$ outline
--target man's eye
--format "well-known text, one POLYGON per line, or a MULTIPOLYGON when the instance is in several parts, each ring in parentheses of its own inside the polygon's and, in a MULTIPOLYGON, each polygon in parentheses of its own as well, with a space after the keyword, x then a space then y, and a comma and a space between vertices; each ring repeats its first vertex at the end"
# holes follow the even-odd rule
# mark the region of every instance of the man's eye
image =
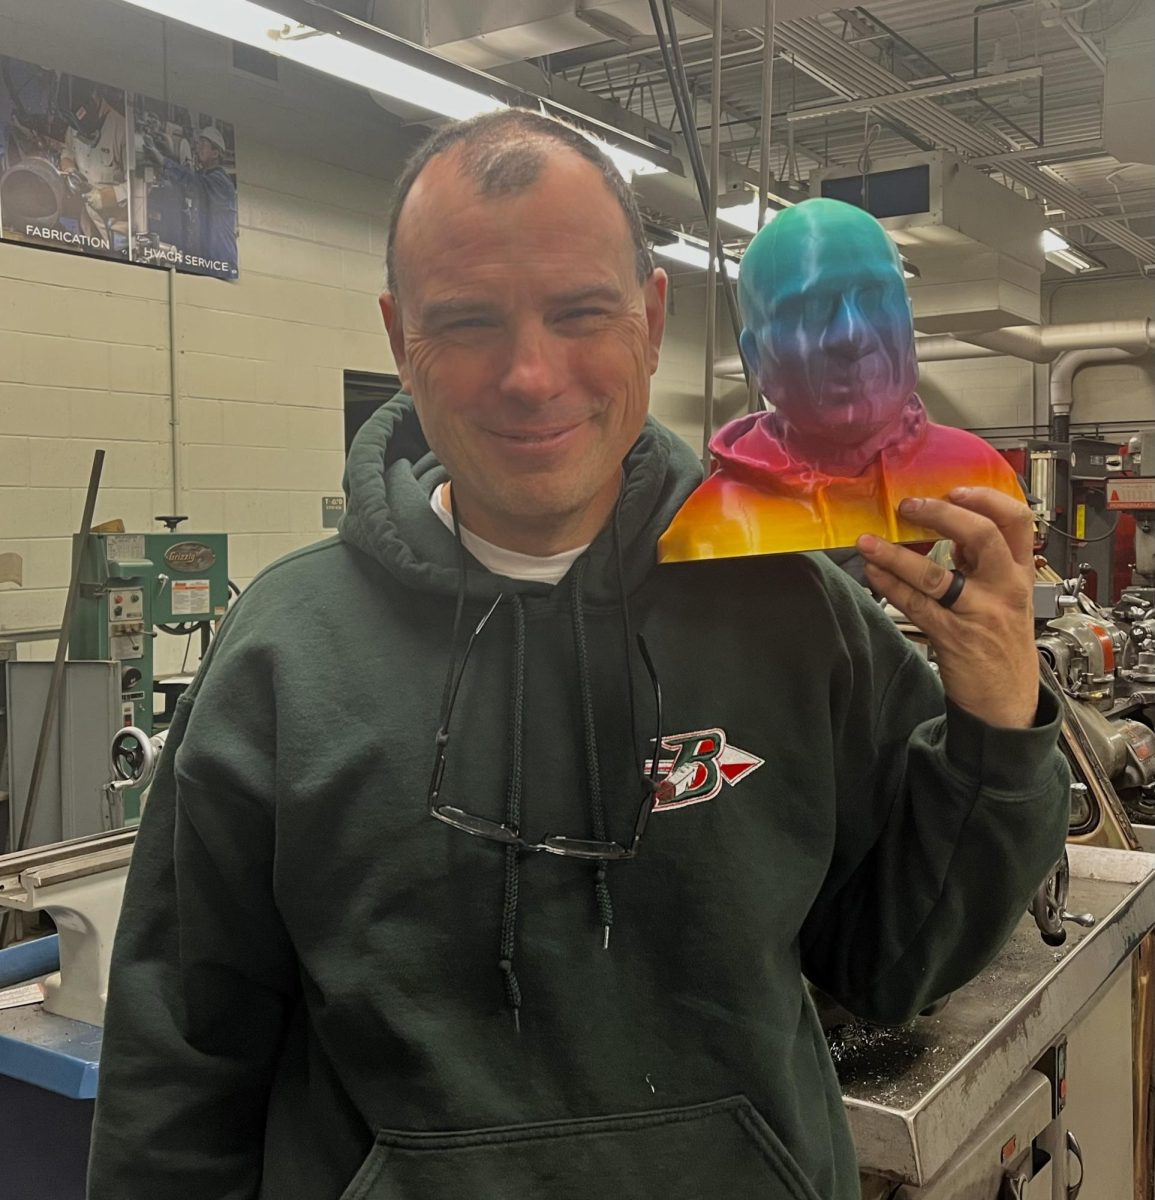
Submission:
POLYGON ((449 323, 444 327, 449 330, 466 330, 492 327, 493 322, 487 318, 477 317, 471 317, 467 318, 460 318, 449 323))
POLYGON ((598 308, 578 308, 580 309, 569 310, 562 315, 562 320, 574 320, 601 316, 605 314, 605 310, 598 308))

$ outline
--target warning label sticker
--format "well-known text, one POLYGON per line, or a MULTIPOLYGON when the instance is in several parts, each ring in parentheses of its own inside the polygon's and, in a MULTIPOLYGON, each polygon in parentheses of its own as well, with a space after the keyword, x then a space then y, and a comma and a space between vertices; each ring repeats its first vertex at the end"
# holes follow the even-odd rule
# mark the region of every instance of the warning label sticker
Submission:
POLYGON ((210 583, 208 579, 172 580, 172 611, 174 615, 211 615, 210 583))
POLYGON ((1107 508, 1112 509, 1134 509, 1138 510, 1155 509, 1155 478, 1138 478, 1136 479, 1113 479, 1107 481, 1107 508))

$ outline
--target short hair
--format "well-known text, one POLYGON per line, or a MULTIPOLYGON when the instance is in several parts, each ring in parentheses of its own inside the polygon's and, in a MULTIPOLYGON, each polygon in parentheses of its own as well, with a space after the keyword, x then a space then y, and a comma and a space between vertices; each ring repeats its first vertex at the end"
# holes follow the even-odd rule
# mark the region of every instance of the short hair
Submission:
POLYGON ((630 187, 610 158, 579 130, 556 119, 515 107, 447 125, 430 136, 411 155, 398 180, 387 236, 386 285, 392 294, 399 294, 395 252, 397 228, 406 199, 424 168, 433 158, 459 146, 461 173, 474 182, 481 197, 494 197, 521 192, 536 183, 548 161, 547 143, 563 146, 577 153, 596 168, 624 215, 633 246, 637 282, 645 283, 653 273, 654 265, 638 203, 630 187))

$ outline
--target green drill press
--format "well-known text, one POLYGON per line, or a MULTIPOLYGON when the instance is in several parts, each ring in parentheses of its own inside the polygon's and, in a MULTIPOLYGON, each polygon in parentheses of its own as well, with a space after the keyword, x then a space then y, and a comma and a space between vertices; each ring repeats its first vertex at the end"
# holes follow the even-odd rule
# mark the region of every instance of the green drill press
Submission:
MULTIPOLYGON (((115 661, 119 667, 123 725, 135 727, 150 737, 160 729, 154 717, 154 644, 158 633, 200 635, 203 649, 209 644, 213 623, 225 614, 229 600, 227 534, 191 534, 177 532, 184 516, 162 516, 165 532, 91 534, 82 550, 79 600, 69 634, 69 652, 72 659, 115 661)), ((139 820, 140 793, 132 789, 121 793, 126 824, 139 820)))

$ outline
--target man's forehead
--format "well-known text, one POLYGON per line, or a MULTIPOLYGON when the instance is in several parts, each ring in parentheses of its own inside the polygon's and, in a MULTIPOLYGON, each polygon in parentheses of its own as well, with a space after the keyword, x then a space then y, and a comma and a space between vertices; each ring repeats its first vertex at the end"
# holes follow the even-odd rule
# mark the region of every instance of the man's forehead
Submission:
POLYGON ((614 257, 612 273, 633 269, 633 244, 626 216, 595 165, 564 146, 545 145, 549 155, 542 163, 538 177, 526 185, 492 196, 480 191, 478 179, 465 167, 458 146, 433 158, 416 178, 398 218, 395 244, 399 274, 421 276, 423 266, 448 257, 455 268, 463 265, 459 254, 468 251, 472 260, 479 241, 497 252, 500 241, 510 258, 521 257, 533 245, 547 259, 559 257, 579 243, 586 243, 585 251, 599 260, 589 266, 599 278, 606 274, 606 254, 614 257))
POLYGON ((545 202, 565 197, 571 188, 581 193, 584 202, 595 205, 602 201, 614 208, 620 208, 593 164, 565 146, 540 140, 517 148, 531 154, 540 153, 541 159, 535 170, 526 172, 522 183, 487 188, 484 183, 487 172, 460 146, 453 146, 431 159, 414 181, 399 218, 399 231, 411 209, 434 209, 447 212, 470 211, 480 205, 507 206, 520 198, 533 196, 545 202))

